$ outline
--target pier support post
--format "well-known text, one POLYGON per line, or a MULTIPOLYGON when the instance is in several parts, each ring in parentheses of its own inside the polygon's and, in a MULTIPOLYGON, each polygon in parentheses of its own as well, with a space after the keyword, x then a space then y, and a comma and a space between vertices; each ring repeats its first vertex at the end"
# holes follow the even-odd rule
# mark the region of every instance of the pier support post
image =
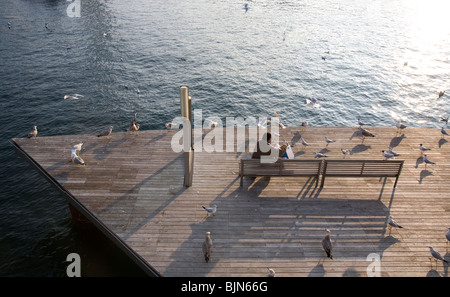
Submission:
POLYGON ((181 86, 180 89, 181 116, 188 120, 188 127, 183 126, 184 133, 183 134, 185 146, 184 144, 184 186, 189 188, 192 184, 193 174, 194 150, 193 150, 192 127, 192 109, 191 98, 189 94, 188 86, 181 86), (188 145, 185 145, 187 141, 188 145))

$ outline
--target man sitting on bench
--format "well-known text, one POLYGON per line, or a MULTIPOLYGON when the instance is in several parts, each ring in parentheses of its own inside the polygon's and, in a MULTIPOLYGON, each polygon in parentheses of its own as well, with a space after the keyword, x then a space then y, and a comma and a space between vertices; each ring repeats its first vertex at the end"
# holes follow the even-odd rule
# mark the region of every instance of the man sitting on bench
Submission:
MULTIPOLYGON (((273 155, 271 153, 272 149, 276 149, 275 147, 271 145, 271 139, 272 137, 270 132, 268 132, 264 134, 262 139, 257 142, 255 151, 254 151, 252 155, 252 159, 261 159, 261 156, 269 156, 273 155)), ((278 157, 282 157, 286 152, 287 146, 288 145, 284 144, 278 149, 278 157)))

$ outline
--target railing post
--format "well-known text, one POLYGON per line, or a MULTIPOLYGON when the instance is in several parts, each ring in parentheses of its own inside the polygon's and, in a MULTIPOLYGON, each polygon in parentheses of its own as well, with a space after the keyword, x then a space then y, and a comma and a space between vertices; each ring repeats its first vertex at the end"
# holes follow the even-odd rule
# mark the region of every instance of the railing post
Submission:
POLYGON ((184 133, 183 134, 184 142, 188 141, 188 145, 184 145, 184 186, 189 188, 192 184, 193 174, 193 162, 194 162, 192 130, 192 109, 191 98, 189 94, 188 86, 180 86, 180 98, 181 112, 181 116, 188 120, 188 124, 186 128, 184 124, 183 126, 184 133))

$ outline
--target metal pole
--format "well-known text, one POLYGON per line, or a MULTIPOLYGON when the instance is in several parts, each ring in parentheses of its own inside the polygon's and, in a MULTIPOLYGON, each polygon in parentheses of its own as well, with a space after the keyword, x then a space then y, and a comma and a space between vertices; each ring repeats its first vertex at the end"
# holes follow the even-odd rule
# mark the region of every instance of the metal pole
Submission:
POLYGON ((192 185, 193 165, 194 158, 193 151, 192 125, 192 109, 191 98, 189 94, 188 86, 180 86, 180 98, 181 112, 181 116, 189 121, 185 121, 189 125, 183 125, 183 129, 184 131, 183 135, 184 139, 184 164, 185 168, 184 173, 184 186, 188 187, 192 185), (187 147, 186 142, 190 143, 187 147))

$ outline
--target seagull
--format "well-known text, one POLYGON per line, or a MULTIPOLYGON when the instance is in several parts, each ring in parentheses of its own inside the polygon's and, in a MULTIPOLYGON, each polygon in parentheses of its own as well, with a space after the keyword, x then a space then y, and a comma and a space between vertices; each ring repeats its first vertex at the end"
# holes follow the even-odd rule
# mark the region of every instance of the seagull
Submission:
POLYGON ((306 146, 310 146, 309 145, 303 138, 304 137, 301 137, 301 141, 302 145, 306 147, 306 146))
POLYGON ((245 2, 244 7, 245 12, 247 12, 249 8, 248 3, 246 3, 245 2))
POLYGON ((134 118, 131 124, 130 123, 129 131, 138 131, 140 126, 139 124, 136 124, 136 117, 137 113, 135 113, 134 116, 134 118))
POLYGON ((394 158, 394 155, 390 153, 384 151, 384 150, 380 151, 382 152, 383 158, 384 156, 386 160, 392 158, 394 158))
POLYGON ((401 131, 407 127, 407 126, 401 123, 401 120, 399 120, 396 122, 397 132, 397 133, 401 132, 401 131))
POLYGON ((389 146, 388 153, 393 155, 394 156, 399 156, 399 154, 393 151, 391 146, 390 148, 389 146))
MULTIPOLYGON (((446 263, 448 263, 448 261, 444 259, 438 251, 434 250, 432 246, 429 246, 430 252, 432 257, 435 258, 436 263, 437 265, 437 260, 440 260, 446 263)), ((431 261, 431 258, 430 259, 431 261)))
POLYGON ((71 95, 65 95, 64 97, 65 101, 67 99, 73 100, 76 100, 82 97, 84 97, 83 95, 79 94, 73 94, 71 95))
POLYGON ((309 105, 313 106, 315 108, 319 108, 320 106, 321 105, 317 103, 317 100, 319 99, 315 98, 311 97, 313 98, 306 99, 306 104, 309 105))
POLYGON ((213 245, 212 240, 210 234, 210 232, 206 232, 206 236, 205 240, 202 245, 202 249, 204 256, 206 262, 209 262, 213 249, 213 245))
POLYGON ((326 145, 327 147, 329 143, 332 143, 336 141, 334 140, 329 139, 326 135, 325 138, 326 145))
POLYGON ((419 148, 421 152, 422 155, 424 151, 427 151, 431 149, 423 147, 422 143, 421 145, 420 143, 419 148))
POLYGON ((208 208, 203 206, 201 207, 207 212, 207 216, 211 215, 215 215, 217 209, 217 205, 213 205, 213 206, 208 208))
POLYGON ((445 92, 445 90, 443 90, 439 92, 438 97, 439 98, 443 96, 445 92))
POLYGON ((275 271, 273 269, 269 268, 267 268, 268 270, 268 277, 275 277, 275 271))
POLYGON ((432 165, 436 164, 428 159, 426 153, 423 158, 423 160, 425 163, 425 168, 427 164, 432 164, 432 165))
POLYGON ((75 153, 79 153, 77 152, 81 151, 83 143, 81 143, 83 142, 79 143, 75 145, 72 147, 72 151, 75 150, 75 153))
POLYGON ((367 124, 359 119, 361 118, 356 119, 358 120, 358 125, 361 127, 362 126, 367 124))
POLYGON ((38 132, 37 130, 37 126, 33 126, 33 130, 29 133, 27 137, 29 138, 36 137, 38 132))
POLYGON ((11 24, 12 23, 8 22, 8 28, 11 29, 11 24))
POLYGON ((98 137, 108 136, 112 133, 113 127, 113 126, 111 126, 110 125, 109 130, 104 131, 101 133, 96 136, 98 137))
POLYGON ((331 235, 331 231, 328 229, 326 229, 327 235, 323 238, 322 242, 322 246, 327 255, 330 259, 333 259, 332 252, 332 248, 333 248, 330 237, 331 235))
POLYGON ((375 135, 370 132, 369 131, 364 129, 360 126, 359 129, 363 136, 362 141, 364 141, 365 137, 375 137, 375 135))
POLYGON ((319 152, 318 154, 318 152, 314 152, 315 156, 315 158, 328 157, 328 156, 323 154, 319 152))
POLYGON ((347 149, 341 149, 342 154, 343 152, 344 157, 342 158, 345 158, 345 156, 350 154, 350 151, 347 149))
POLYGON ((443 127, 442 127, 440 131, 442 135, 442 137, 447 136, 449 136, 449 134, 445 131, 443 127))
POLYGON ((86 165, 83 159, 75 153, 75 155, 72 151, 72 159, 75 164, 77 164, 77 167, 84 166, 86 165))
POLYGON ((449 117, 447 116, 446 118, 441 116, 440 119, 440 121, 445 122, 447 125, 448 123, 449 117))
POLYGON ((178 126, 174 123, 171 122, 167 123, 166 122, 165 126, 168 130, 172 130, 173 127, 178 126))
POLYGON ((394 219, 393 220, 391 215, 389 215, 387 221, 387 222, 389 226, 389 232, 390 230, 389 234, 390 234, 392 227, 397 228, 403 228, 402 226, 397 223, 394 219))

